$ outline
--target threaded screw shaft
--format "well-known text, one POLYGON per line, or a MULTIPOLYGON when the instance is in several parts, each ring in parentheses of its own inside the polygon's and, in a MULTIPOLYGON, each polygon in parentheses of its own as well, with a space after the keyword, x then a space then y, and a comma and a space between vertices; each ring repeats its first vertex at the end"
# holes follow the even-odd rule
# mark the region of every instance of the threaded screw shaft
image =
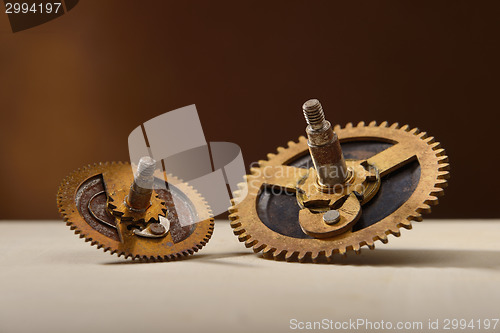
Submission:
POLYGON ((129 194, 127 198, 127 204, 130 209, 138 211, 142 211, 147 209, 150 204, 150 200, 153 190, 154 176, 154 172, 156 168, 156 161, 150 157, 146 156, 141 158, 138 165, 136 176, 133 183, 130 188, 129 194))
POLYGON ((325 117, 321 103, 316 99, 310 99, 304 103, 302 107, 306 122, 310 125, 313 130, 317 130, 322 128, 325 121, 325 117))
MULTIPOLYGON (((152 183, 154 178, 153 175, 156 168, 156 161, 150 157, 146 156, 141 158, 138 165, 136 178, 139 182, 148 184, 152 183)), ((141 184, 139 184, 142 188, 141 184)))

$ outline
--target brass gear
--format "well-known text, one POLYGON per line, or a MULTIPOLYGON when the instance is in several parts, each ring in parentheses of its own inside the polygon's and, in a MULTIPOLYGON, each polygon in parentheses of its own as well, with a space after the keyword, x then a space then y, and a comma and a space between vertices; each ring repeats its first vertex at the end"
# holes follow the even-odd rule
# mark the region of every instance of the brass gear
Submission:
MULTIPOLYGON (((158 223, 120 221, 108 210, 108 191, 118 190, 121 184, 128 184, 126 188, 131 185, 127 181, 133 180, 132 169, 129 163, 117 162, 105 162, 86 166, 73 172, 63 180, 58 192, 57 199, 59 210, 66 224, 87 242, 113 254, 148 261, 160 261, 177 259, 192 254, 202 248, 210 240, 214 226, 214 220, 211 216, 211 211, 206 202, 196 190, 172 176, 168 176, 168 189, 156 187, 153 194, 159 198, 151 203, 168 209, 166 217, 170 223, 169 230, 165 237, 157 238, 138 237, 133 231, 138 227, 143 227, 158 223), (178 213, 187 219, 201 221, 187 226, 180 226, 178 213), (176 200, 177 204, 174 209, 173 196, 182 200, 176 200), (179 208, 180 201, 184 204, 179 208)), ((163 182, 163 173, 157 172, 155 176, 155 182, 163 182)), ((154 212, 164 212, 158 207, 154 207, 154 212)))
MULTIPOLYGON (((373 250, 375 240, 387 243, 389 234, 400 237, 400 227, 411 229, 411 221, 422 221, 422 213, 429 213, 432 205, 437 205, 439 196, 443 196, 449 174, 448 158, 439 143, 425 133, 405 125, 401 127, 396 123, 389 126, 387 122, 380 123, 372 122, 368 125, 361 121, 356 127, 349 123, 344 127, 335 126, 334 130, 337 134, 347 158, 374 161, 388 172, 386 178, 396 185, 395 189, 405 192, 397 198, 388 196, 387 193, 378 193, 371 202, 379 202, 391 205, 385 212, 374 204, 370 208, 373 221, 358 221, 351 230, 329 238, 313 238, 302 233, 294 216, 299 208, 295 200, 295 209, 291 203, 296 198, 288 199, 288 206, 279 202, 275 204, 270 201, 273 197, 264 191, 264 186, 270 178, 283 183, 288 181, 264 174, 267 168, 272 171, 274 166, 287 166, 294 169, 298 175, 304 175, 307 165, 311 166, 306 137, 301 136, 297 142, 290 141, 287 148, 279 147, 276 154, 268 154, 268 160, 259 161, 259 166, 251 169, 251 174, 245 176, 246 183, 239 184, 241 188, 246 188, 248 192, 246 196, 242 196, 243 191, 235 191, 229 218, 234 232, 245 246, 253 249, 255 253, 262 251, 265 258, 272 258, 276 260, 320 262, 326 260, 330 261, 335 254, 345 255, 349 250, 358 253, 363 245, 373 250), (394 160, 403 159, 409 152, 414 155, 411 163, 396 166, 391 164, 394 160), (408 180, 408 174, 403 174, 397 170, 406 167, 411 168, 409 174, 412 178, 408 180), (344 149, 344 145, 359 146, 350 152, 344 149), (403 187, 395 180, 405 182, 403 187), (259 207, 263 200, 269 201, 259 207), (404 198, 404 202, 393 203, 404 198), (268 213, 268 209, 275 210, 268 213)), ((381 189, 385 188, 383 177, 381 189)))
POLYGON ((164 202, 160 199, 158 195, 152 195, 150 201, 150 207, 143 213, 135 212, 128 209, 126 203, 127 196, 129 193, 129 187, 133 180, 133 173, 127 172, 118 177, 113 178, 114 182, 106 184, 108 199, 107 207, 114 216, 119 217, 121 221, 134 222, 132 223, 145 222, 158 222, 160 216, 164 217, 166 216, 167 208, 164 202))

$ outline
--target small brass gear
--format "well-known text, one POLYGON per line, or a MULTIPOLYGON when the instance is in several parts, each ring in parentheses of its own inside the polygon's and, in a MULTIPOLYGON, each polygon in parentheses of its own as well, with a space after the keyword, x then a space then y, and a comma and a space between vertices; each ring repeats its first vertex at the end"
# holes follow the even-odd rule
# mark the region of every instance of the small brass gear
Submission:
POLYGON ((211 216, 211 211, 206 202, 196 190, 172 176, 168 176, 168 183, 165 187, 164 174, 160 172, 155 173, 155 185, 153 198, 158 200, 151 200, 151 219, 120 221, 108 207, 109 194, 128 189, 133 178, 132 169, 129 163, 116 162, 89 165, 75 171, 64 179, 58 191, 57 202, 61 215, 68 226, 87 242, 113 254, 148 261, 158 261, 171 260, 190 255, 202 248, 210 240, 214 226, 214 220, 211 216), (153 233, 151 238, 138 236, 137 230, 155 231, 162 228, 157 221, 163 217, 167 224, 167 231, 160 237, 154 237, 153 233), (191 224, 180 225, 180 215, 183 221, 191 221, 191 224), (174 207, 174 198, 178 199, 174 207), (166 207, 167 213, 163 212, 166 207))
POLYGON ((148 208, 145 212, 135 212, 129 209, 126 202, 129 191, 128 185, 133 182, 133 177, 132 173, 125 173, 120 177, 115 178, 113 184, 107 183, 108 202, 107 205, 110 212, 122 221, 135 223, 144 222, 158 222, 160 217, 166 217, 167 208, 165 202, 160 199, 158 195, 151 195, 150 204, 148 208))
POLYGON ((245 176, 246 182, 239 185, 249 191, 245 197, 238 190, 234 194, 233 205, 230 209, 231 226, 241 242, 256 252, 262 251, 265 258, 290 261, 331 261, 335 254, 345 255, 349 251, 359 252, 364 245, 373 250, 375 241, 387 243, 389 234, 400 236, 400 227, 411 229, 411 221, 422 221, 422 213, 430 213, 431 205, 438 204, 438 197, 443 195, 449 176, 448 158, 438 142, 424 132, 406 125, 401 127, 396 123, 389 126, 387 122, 380 123, 372 122, 368 125, 361 121, 356 127, 349 123, 344 127, 335 126, 334 130, 337 134, 348 165, 366 165, 367 161, 385 171, 380 176, 380 190, 366 202, 359 200, 363 206, 361 216, 349 230, 327 238, 317 238, 305 233, 298 222, 299 216, 304 210, 295 194, 281 192, 273 193, 275 187, 294 188, 295 193, 301 177, 307 177, 308 170, 314 171, 306 138, 302 136, 297 142, 290 141, 287 148, 279 147, 276 154, 268 154, 268 160, 259 161, 259 166, 251 169, 251 174, 245 176), (284 170, 295 176, 282 176, 284 170))

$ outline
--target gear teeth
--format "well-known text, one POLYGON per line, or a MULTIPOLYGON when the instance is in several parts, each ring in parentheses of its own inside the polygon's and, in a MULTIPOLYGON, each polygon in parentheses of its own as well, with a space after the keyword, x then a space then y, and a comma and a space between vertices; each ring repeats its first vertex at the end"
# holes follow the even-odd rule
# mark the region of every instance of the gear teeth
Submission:
POLYGON ((414 135, 416 135, 420 133, 420 130, 418 128, 414 128, 409 131, 409 132, 414 135))
POLYGON ((285 148, 281 146, 277 147, 277 152, 279 153, 283 153, 285 150, 285 148))
POLYGON ((398 226, 401 228, 408 229, 406 230, 411 230, 413 228, 412 224, 406 224, 402 223, 398 226))
POLYGON ((449 173, 448 175, 447 173, 448 177, 442 179, 438 178, 436 181, 435 186, 441 189, 442 192, 442 189, 446 188, 448 184, 447 180, 449 177, 449 173))
POLYGON ((274 158, 275 156, 276 158, 276 154, 272 153, 268 153, 267 156, 268 160, 270 160, 274 158))
POLYGON ((428 134, 425 132, 420 132, 417 136, 421 139, 425 141, 426 138, 428 138, 428 134))
POLYGON ((445 154, 445 150, 441 148, 437 149, 435 149, 435 152, 436 156, 444 156, 445 154))
POLYGON ((239 210, 236 207, 237 202, 236 198, 231 198, 230 201, 232 205, 228 208, 228 212, 231 214, 235 213, 239 210))
POLYGON ((253 250, 256 254, 257 253, 261 251, 265 248, 266 248, 266 245, 261 243, 258 243, 253 246, 253 250))
POLYGON ((409 219, 417 222, 421 222, 423 220, 422 215, 418 214, 414 215, 411 215, 408 217, 409 219))
POLYGON ((441 148, 441 144, 438 142, 433 142, 428 145, 434 150, 440 149, 441 148))
POLYGON ((230 222, 230 226, 233 228, 236 228, 241 226, 241 222, 240 221, 237 217, 235 218, 230 222))
POLYGON ((274 258, 274 253, 276 252, 276 248, 270 247, 271 246, 266 246, 263 250, 263 254, 264 258, 265 258, 269 259, 274 258))
POLYGON ((238 238, 240 242, 244 242, 248 240, 249 238, 250 240, 250 236, 248 234, 244 233, 239 235, 238 234, 238 238))
POLYGON ((241 227, 236 227, 235 229, 234 227, 233 233, 237 236, 243 234, 245 231, 245 229, 241 227))
MULTIPOLYGON (((439 201, 438 197, 433 195, 429 195, 427 199, 426 199, 424 203, 427 205, 432 206, 438 205, 439 201)), ((428 211, 424 212, 425 213, 430 213, 431 211, 431 207, 429 207, 428 211)), ((423 212, 418 212, 421 213, 423 212)))
MULTIPOLYGON (((444 195, 444 189, 442 188, 436 187, 432 189, 430 193, 432 195, 439 197, 444 195)), ((444 187, 446 187, 445 185, 444 187)))
MULTIPOLYGON (((419 213, 427 214, 431 212, 431 208, 427 203, 427 201, 426 200, 426 204, 424 204, 418 207, 416 211, 419 213)), ((436 199, 437 201, 437 198, 436 199)))
POLYGON ((375 248, 375 246, 373 242, 366 242, 366 244, 365 244, 370 250, 374 250, 375 248))
MULTIPOLYGON (((86 242, 90 242, 91 246, 95 246, 105 252, 110 252, 111 255, 117 254, 118 258, 122 256, 126 259, 130 257, 133 260, 138 259, 142 261, 167 261, 175 259, 175 255, 156 256, 138 255, 133 256, 133 255, 105 245, 83 233, 73 222, 69 221, 66 211, 63 207, 63 202, 64 198, 62 194, 66 187, 70 185, 70 180, 80 173, 91 171, 96 168, 101 168, 114 165, 130 165, 129 163, 119 162, 99 162, 99 163, 90 164, 71 173, 61 183, 57 196, 57 205, 65 223, 76 234, 86 242)), ((192 254, 202 248, 209 240, 213 234, 214 224, 214 218, 208 218, 209 224, 207 227, 207 234, 200 243, 193 245, 192 247, 182 251, 182 256, 186 256, 192 254)), ((211 217, 213 215, 206 201, 199 194, 195 189, 188 185, 189 189, 197 195, 199 196, 199 201, 211 217)), ((73 209, 71 213, 75 213, 73 209)))
POLYGON ((383 244, 387 244, 388 242, 388 240, 387 235, 383 234, 385 235, 381 235, 377 237, 379 241, 380 240, 383 244))
POLYGON ((298 251, 290 251, 285 254, 285 259, 287 262, 296 261, 297 261, 298 255, 298 251))
POLYGON ((438 171, 449 171, 450 169, 450 165, 447 163, 439 163, 438 167, 438 171))
POLYGON ((253 239, 250 237, 249 236, 248 239, 247 238, 244 244, 246 245, 244 246, 248 248, 252 247, 257 244, 257 240, 253 239))
MULTIPOLYGON (((397 122, 390 124, 386 121, 377 125, 377 121, 372 121, 367 126, 364 122, 360 122, 355 126, 351 123, 347 123, 343 130, 341 125, 335 125, 334 130, 339 132, 339 138, 343 137, 343 131, 352 132, 358 128, 362 129, 363 136, 379 128, 386 128, 391 131, 398 131, 397 136, 410 138, 410 134, 414 139, 425 143, 425 158, 432 159, 436 165, 437 171, 425 176, 430 179, 434 179, 434 185, 429 189, 427 194, 423 193, 421 204, 413 203, 413 210, 405 210, 407 215, 400 221, 391 221, 392 225, 388 226, 384 231, 378 230, 370 235, 370 239, 366 239, 350 243, 336 243, 334 248, 310 251, 306 248, 301 251, 294 251, 289 243, 283 248, 270 241, 265 241, 254 235, 252 230, 246 226, 240 218, 240 214, 234 204, 229 218, 234 232, 238 237, 240 241, 245 242, 245 246, 252 247, 255 252, 262 252, 264 258, 272 258, 276 260, 307 262, 320 262, 325 259, 330 263, 335 255, 346 256, 347 252, 352 251, 358 254, 362 251, 362 247, 366 246, 372 251, 375 247, 375 242, 380 241, 384 244, 388 243, 388 234, 399 238, 402 229, 412 229, 412 221, 422 221, 422 214, 430 213, 432 206, 438 204, 438 197, 444 195, 444 189, 450 176, 448 158, 445 151, 437 140, 425 132, 421 132, 418 128, 411 128, 407 125, 400 126, 397 122)), ((282 164, 287 155, 287 148, 278 147, 278 154, 268 154, 268 160, 259 162, 260 166, 273 165, 277 163, 282 164)), ((289 141, 288 146, 296 151, 308 141, 303 135, 297 142, 289 141)), ((250 172, 256 177, 260 171, 258 167, 250 172)))
POLYGON ((427 144, 432 145, 434 142, 435 144, 435 138, 432 136, 430 136, 424 139, 424 140, 427 144))
POLYGON ((268 258, 271 259, 278 261, 283 261, 285 260, 285 256, 287 252, 286 250, 282 249, 276 249, 276 250, 271 253, 273 254, 269 254, 273 256, 268 258))
POLYGON ((328 261, 335 253, 336 255, 336 251, 332 248, 328 249, 325 249, 324 254, 325 257, 328 261))
POLYGON ((438 162, 438 163, 442 164, 443 163, 447 163, 448 161, 448 156, 444 155, 445 156, 437 156, 438 162))
POLYGON ((318 263, 324 260, 325 256, 325 251, 315 251, 317 252, 312 252, 311 257, 312 262, 317 263, 318 263))
POLYGON ((402 236, 401 235, 401 233, 399 229, 395 229, 397 230, 390 230, 390 232, 393 236, 398 237, 402 236))
POLYGON ((299 252, 299 254, 297 256, 297 260, 302 263, 306 262, 311 261, 311 252, 299 252))

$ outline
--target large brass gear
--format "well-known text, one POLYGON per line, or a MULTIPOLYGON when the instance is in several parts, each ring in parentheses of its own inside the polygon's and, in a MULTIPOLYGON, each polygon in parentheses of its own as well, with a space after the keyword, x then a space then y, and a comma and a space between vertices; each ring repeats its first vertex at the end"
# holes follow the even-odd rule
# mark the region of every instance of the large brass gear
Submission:
POLYGON ((437 205, 439 196, 443 195, 449 176, 448 158, 439 143, 425 133, 405 125, 401 127, 396 123, 389 126, 386 121, 380 124, 359 122, 356 127, 349 123, 344 127, 335 126, 334 130, 337 134, 347 160, 362 162, 367 160, 383 172, 379 193, 363 207, 363 215, 350 230, 328 238, 315 238, 303 232, 297 222, 299 212, 304 211, 297 203, 295 196, 269 194, 269 186, 293 187, 299 177, 307 175, 308 169, 313 170, 306 137, 301 136, 297 142, 290 141, 287 148, 279 147, 276 154, 268 154, 268 160, 259 161, 259 166, 251 169, 251 174, 245 176, 246 182, 240 185, 249 192, 242 198, 243 191, 236 191, 229 217, 234 232, 245 246, 253 249, 255 253, 262 251, 265 258, 290 261, 331 261, 335 254, 345 255, 349 251, 360 252, 363 245, 373 250, 375 241, 387 243, 389 234, 400 236, 400 227, 411 229, 411 221, 422 221, 422 213, 429 213, 432 205, 437 205), (295 178, 282 177, 284 170, 291 171, 295 178))
MULTIPOLYGON (((154 194, 151 201, 151 212, 160 216, 151 216, 138 220, 120 221, 119 217, 113 215, 116 205, 109 205, 109 195, 127 189, 133 179, 132 169, 129 163, 115 162, 89 165, 75 171, 64 179, 58 191, 57 200, 59 210, 67 225, 77 234, 87 242, 113 254, 148 261, 158 261, 171 260, 190 255, 202 248, 210 240, 214 226, 214 220, 211 216, 211 211, 206 202, 196 190, 172 176, 168 176, 168 187, 162 186, 155 186, 154 194), (137 236, 137 230, 145 230, 151 226, 158 226, 157 220, 164 215, 167 210, 166 219, 169 223, 169 228, 163 237, 151 238, 137 236), (185 220, 202 221, 182 227, 179 222, 179 213, 185 220), (178 199, 174 208, 173 199, 176 195, 178 199), (179 207, 179 201, 184 204, 179 207)), ((164 174, 160 172, 155 172, 155 183, 164 184, 164 174)))

